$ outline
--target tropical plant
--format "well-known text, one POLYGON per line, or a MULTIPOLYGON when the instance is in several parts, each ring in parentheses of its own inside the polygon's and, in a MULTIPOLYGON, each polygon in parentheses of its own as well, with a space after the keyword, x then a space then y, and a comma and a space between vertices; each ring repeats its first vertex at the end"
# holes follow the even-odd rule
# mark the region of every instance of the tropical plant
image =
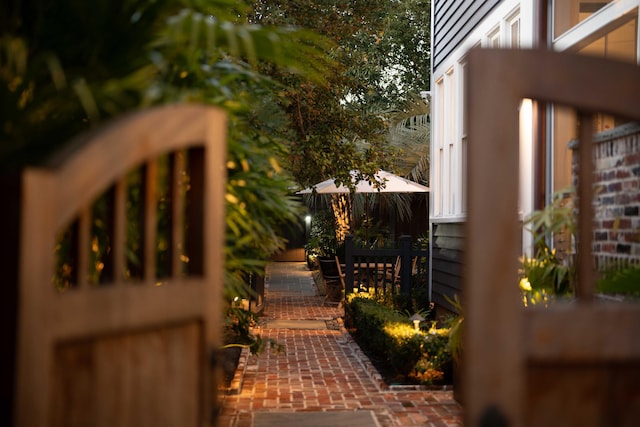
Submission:
MULTIPOLYGON (((78 133, 94 128, 106 120, 129 111, 166 103, 199 102, 225 109, 229 116, 226 213, 226 287, 228 298, 251 293, 244 281, 244 273, 262 271, 268 257, 286 243, 279 233, 282 223, 295 222, 301 205, 290 195, 292 180, 282 165, 289 159, 285 144, 291 137, 289 119, 282 94, 287 90, 286 82, 274 80, 259 72, 264 66, 320 86, 326 85, 324 70, 335 62, 326 53, 334 43, 307 30, 290 27, 262 26, 244 21, 250 10, 246 3, 233 0, 97 0, 89 3, 75 0, 10 0, 0 4, 0 172, 10 172, 40 161, 78 133)), ((95 230, 98 249, 106 245, 100 230, 95 230)))
POLYGON ((456 314, 448 318, 446 322, 449 329, 449 339, 448 341, 449 349, 453 358, 456 362, 460 362, 463 352, 463 337, 464 317, 464 313, 462 305, 457 295, 452 299, 446 296, 444 297, 453 307, 456 314))
POLYGON ((521 258, 520 281, 519 286, 523 293, 523 302, 526 306, 540 303, 546 305, 550 303, 555 296, 563 296, 570 295, 573 291, 573 283, 575 279, 575 268, 571 260, 571 255, 568 250, 560 252, 554 247, 554 242, 559 245, 562 240, 571 242, 575 234, 576 227, 573 203, 573 190, 571 188, 554 193, 551 203, 543 209, 535 211, 528 217, 525 223, 532 234, 534 243, 534 255, 530 257, 525 256, 521 258))
POLYGON ((575 197, 575 190, 571 187, 559 191, 553 194, 551 202, 541 210, 537 210, 531 213, 525 222, 534 239, 534 245, 536 252, 547 252, 550 250, 552 239, 568 235, 570 239, 576 234, 576 222, 573 201, 575 197))

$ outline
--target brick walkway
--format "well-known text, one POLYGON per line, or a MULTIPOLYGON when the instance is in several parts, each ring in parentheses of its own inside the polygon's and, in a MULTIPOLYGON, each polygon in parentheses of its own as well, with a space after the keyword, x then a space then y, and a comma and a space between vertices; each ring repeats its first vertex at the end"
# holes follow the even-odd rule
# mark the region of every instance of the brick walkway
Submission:
POLYGON ((285 354, 264 353, 257 357, 245 354, 236 376, 242 383, 237 392, 224 397, 223 411, 218 425, 222 427, 252 427, 255 412, 272 412, 373 411, 380 427, 413 426, 461 426, 461 407, 453 400, 451 391, 424 391, 393 388, 385 385, 374 368, 345 330, 341 321, 342 309, 323 306, 324 297, 317 296, 311 274, 304 263, 272 263, 267 270, 264 313, 258 333, 265 337, 273 338, 285 347, 285 354), (294 322, 302 320, 317 322, 294 322))

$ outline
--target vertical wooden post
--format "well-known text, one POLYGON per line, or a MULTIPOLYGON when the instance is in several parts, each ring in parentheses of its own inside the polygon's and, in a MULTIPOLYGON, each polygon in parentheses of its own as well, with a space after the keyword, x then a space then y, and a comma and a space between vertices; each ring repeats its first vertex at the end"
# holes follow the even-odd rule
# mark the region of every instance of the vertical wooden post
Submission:
POLYGON ((411 251, 411 236, 404 235, 399 238, 399 244, 401 263, 400 276, 400 293, 403 295, 410 295, 411 293, 412 260, 411 251))
POLYGON ((354 263, 353 256, 354 244, 353 235, 347 235, 345 238, 345 283, 347 284, 345 287, 345 296, 353 291, 352 286, 354 282, 354 263))
POLYGON ((585 113, 580 113, 580 134, 578 152, 579 159, 578 172, 578 186, 577 191, 579 211, 578 216, 578 227, 577 268, 576 295, 583 303, 592 300, 595 290, 595 285, 593 251, 593 203, 592 199, 593 185, 593 145, 592 141, 593 129, 592 115, 585 113))
POLYGON ((19 253, 20 207, 22 199, 20 174, 0 174, 0 197, 4 205, 0 212, 0 228, 2 237, 0 244, 3 255, 0 259, 0 269, 3 273, 3 296, 0 305, 0 339, 5 345, 5 350, 0 353, 0 425, 13 425, 12 413, 15 402, 15 393, 14 388, 16 376, 16 354, 13 350, 17 343, 17 332, 19 272, 19 253))

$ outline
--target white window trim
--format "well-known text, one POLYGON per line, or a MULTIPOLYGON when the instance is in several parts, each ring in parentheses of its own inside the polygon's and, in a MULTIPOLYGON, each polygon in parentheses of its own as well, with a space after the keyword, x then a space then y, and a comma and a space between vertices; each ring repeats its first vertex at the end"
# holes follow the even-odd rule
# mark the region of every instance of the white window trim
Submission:
MULTIPOLYGON (((636 18, 640 28, 640 0, 617 0, 608 4, 555 39, 550 43, 552 50, 572 52, 578 50, 588 43, 602 36, 618 26, 631 19, 636 18)), ((553 148, 555 141, 553 129, 555 129, 553 105, 548 105, 546 111, 547 122, 546 147, 546 165, 553 165, 555 161, 553 148)), ((551 203, 554 192, 554 167, 547 167, 545 183, 546 203, 551 203)), ((640 29, 636 35, 636 58, 640 64, 640 29)), ((554 21, 553 10, 551 10, 550 31, 553 35, 553 25, 554 21)))
MULTIPOLYGON (((431 152, 432 164, 430 181, 432 185, 432 191, 430 195, 430 219, 432 223, 462 222, 466 220, 466 206, 462 199, 465 195, 466 185, 463 181, 464 177, 462 156, 464 139, 462 122, 464 105, 464 62, 468 50, 479 43, 485 45, 492 30, 499 30, 501 47, 511 37, 505 33, 510 30, 510 24, 515 19, 520 20, 520 47, 524 48, 534 46, 533 22, 534 10, 533 2, 505 0, 466 38, 459 48, 446 58, 437 69, 433 70, 431 91, 438 97, 443 96, 447 98, 448 94, 440 94, 436 90, 438 83, 442 82, 449 70, 453 70, 455 78, 456 100, 458 104, 454 118, 455 124, 453 158, 452 171, 441 170, 448 167, 446 152, 448 148, 448 141, 446 137, 442 138, 442 131, 437 127, 448 124, 447 119, 436 118, 433 123, 432 136, 439 140, 431 143, 431 152), (446 184, 455 192, 455 209, 451 211, 447 210, 447 203, 445 198, 450 199, 451 194, 442 194, 446 184), (440 144, 444 151, 443 164, 439 164, 440 144), (451 177, 448 183, 439 182, 447 176, 451 177)), ((437 107, 433 112, 440 115, 444 110, 437 107)), ((442 105, 443 100, 435 99, 434 105, 442 105)))
POLYGON ((503 34, 504 36, 504 31, 502 31, 502 25, 498 24, 492 29, 491 29, 484 39, 483 43, 483 47, 492 48, 496 46, 493 46, 495 38, 499 39, 498 40, 498 47, 503 47, 504 39, 503 34))
MULTIPOLYGON (((640 0, 620 0, 610 3, 586 19, 553 40, 552 45, 552 49, 556 51, 570 51, 579 49, 584 41, 593 38, 594 36, 606 31, 609 26, 613 23, 623 19, 630 14, 638 14, 638 9, 640 6, 640 0)), ((553 24, 553 15, 551 21, 553 24)))

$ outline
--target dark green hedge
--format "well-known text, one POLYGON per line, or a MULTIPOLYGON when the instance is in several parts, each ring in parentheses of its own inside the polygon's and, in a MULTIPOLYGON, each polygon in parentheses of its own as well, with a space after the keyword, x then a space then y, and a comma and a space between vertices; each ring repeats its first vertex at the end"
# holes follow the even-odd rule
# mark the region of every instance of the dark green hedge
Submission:
POLYGON ((437 329, 433 327, 416 331, 408 316, 398 312, 364 294, 363 296, 354 296, 349 298, 345 305, 345 324, 352 332, 358 342, 366 352, 373 354, 397 375, 426 384, 441 383, 447 380, 446 373, 449 369, 451 358, 448 346, 448 329, 437 329))

